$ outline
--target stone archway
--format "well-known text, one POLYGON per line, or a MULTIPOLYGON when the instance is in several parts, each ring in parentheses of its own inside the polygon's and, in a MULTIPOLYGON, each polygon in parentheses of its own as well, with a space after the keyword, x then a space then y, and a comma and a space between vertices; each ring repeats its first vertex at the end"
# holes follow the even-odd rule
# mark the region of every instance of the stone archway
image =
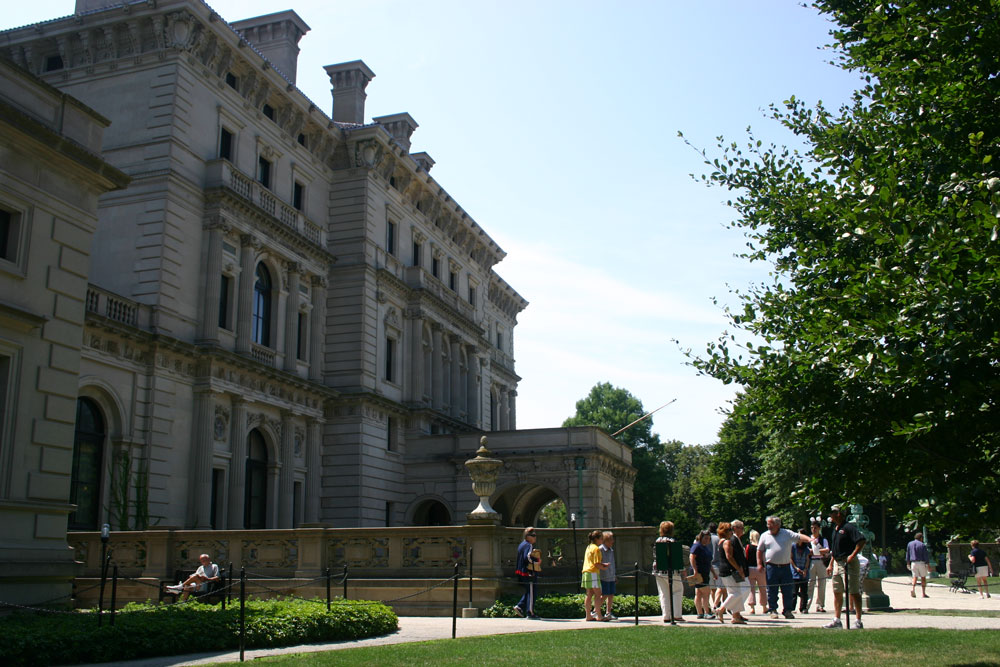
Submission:
POLYGON ((558 499, 565 501, 557 492, 546 486, 527 482, 508 486, 497 493, 491 501, 492 506, 501 514, 503 526, 521 526, 535 525, 539 513, 543 507, 553 500, 558 499))

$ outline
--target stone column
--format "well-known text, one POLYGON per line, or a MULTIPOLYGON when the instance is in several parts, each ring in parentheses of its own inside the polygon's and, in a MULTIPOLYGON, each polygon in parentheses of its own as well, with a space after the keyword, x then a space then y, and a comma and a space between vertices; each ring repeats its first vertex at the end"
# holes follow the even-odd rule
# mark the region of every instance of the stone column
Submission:
POLYGON ((409 361, 410 373, 410 400, 417 404, 423 404, 423 390, 424 380, 422 334, 423 320, 418 316, 410 320, 410 357, 409 361))
POLYGON ((238 304, 236 328, 237 337, 236 344, 236 352, 246 354, 251 351, 253 294, 255 279, 255 267, 257 251, 259 243, 252 235, 241 235, 240 270, 237 303, 238 304))
POLYGON ((509 405, 509 410, 508 421, 510 430, 516 430, 516 398, 517 394, 516 390, 511 390, 509 393, 509 397, 508 401, 509 405))
POLYGON ((451 394, 449 403, 450 413, 455 419, 460 417, 464 403, 464 386, 461 375, 461 345, 458 338, 453 336, 450 342, 451 367, 450 371, 451 381, 450 380, 451 394))
POLYGON ((431 365, 432 375, 432 386, 433 408, 440 410, 443 406, 443 372, 442 349, 442 330, 440 325, 436 323, 432 325, 432 361, 431 365))
POLYGON ((211 494, 213 435, 214 407, 211 391, 206 387, 196 389, 194 399, 194 413, 189 461, 190 465, 187 522, 189 528, 200 530, 211 528, 211 494))
POLYGON ((228 226, 218 222, 213 222, 208 228, 208 247, 204 279, 204 306, 201 325, 201 338, 206 341, 218 342, 218 339, 222 260, 222 240, 224 232, 228 231, 228 226))
POLYGON ((278 518, 276 527, 280 529, 288 529, 293 527, 294 520, 293 516, 294 504, 293 498, 294 488, 293 480, 294 466, 294 427, 293 414, 289 411, 282 411, 282 424, 280 455, 281 456, 278 483, 278 518))
POLYGON ((324 360, 323 356, 325 332, 327 284, 325 277, 315 275, 312 279, 312 305, 310 335, 309 379, 318 382, 323 382, 323 372, 324 360))
POLYGON ((478 386, 479 362, 479 358, 477 354, 477 349, 473 346, 468 346, 467 351, 466 398, 467 398, 467 417, 466 421, 470 424, 475 425, 479 425, 479 405, 481 399, 478 386))
POLYGON ((498 409, 498 420, 500 423, 500 430, 509 430, 509 391, 505 388, 500 388, 500 399, 498 409))
POLYGON ((294 373, 297 369, 298 321, 300 297, 299 289, 300 285, 299 267, 297 263, 289 262, 287 266, 288 274, 288 295, 286 303, 284 346, 285 350, 284 363, 284 370, 294 373))
POLYGON ((247 449, 247 402, 235 396, 232 400, 232 419, 230 427, 231 447, 232 456, 230 461, 228 514, 229 519, 227 528, 231 530, 243 530, 244 524, 245 479, 246 473, 247 449))
POLYGON ((307 466, 306 477, 304 510, 305 516, 305 523, 310 524, 319 523, 322 473, 322 458, 321 454, 322 438, 322 421, 317 419, 309 419, 307 423, 306 444, 306 462, 307 466))

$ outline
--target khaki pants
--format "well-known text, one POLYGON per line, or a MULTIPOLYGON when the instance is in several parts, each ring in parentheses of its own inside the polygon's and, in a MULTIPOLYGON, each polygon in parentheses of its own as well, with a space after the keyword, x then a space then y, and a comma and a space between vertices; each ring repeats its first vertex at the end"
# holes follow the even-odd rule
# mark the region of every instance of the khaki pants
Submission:
POLYGON ((809 573, 808 596, 807 608, 815 601, 818 608, 825 608, 825 599, 827 570, 821 559, 816 559, 811 561, 809 573))

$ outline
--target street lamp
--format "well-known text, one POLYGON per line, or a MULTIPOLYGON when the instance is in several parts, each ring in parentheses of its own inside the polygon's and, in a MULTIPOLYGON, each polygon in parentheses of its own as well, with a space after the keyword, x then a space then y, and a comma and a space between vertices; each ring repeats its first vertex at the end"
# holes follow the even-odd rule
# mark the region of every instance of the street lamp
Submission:
POLYGON ((572 539, 574 551, 574 567, 579 567, 578 550, 576 535, 576 514, 571 512, 570 517, 570 522, 572 530, 572 539))
POLYGON ((110 533, 110 525, 106 523, 102 525, 100 537, 102 543, 101 558, 101 576, 98 614, 99 622, 98 620, 99 628, 102 624, 102 619, 104 594, 107 577, 107 550, 110 533))

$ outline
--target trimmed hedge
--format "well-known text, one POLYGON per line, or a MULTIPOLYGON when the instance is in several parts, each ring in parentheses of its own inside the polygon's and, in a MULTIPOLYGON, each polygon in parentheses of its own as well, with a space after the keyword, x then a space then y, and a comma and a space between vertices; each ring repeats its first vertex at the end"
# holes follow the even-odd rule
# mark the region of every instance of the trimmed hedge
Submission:
MULTIPOLYGON (((7 666, 50 665, 112 661, 202 652, 231 650, 239 647, 239 605, 231 606, 224 611, 217 605, 191 603, 182 605, 129 604, 117 612, 115 627, 106 614, 101 628, 93 611, 59 615, 19 613, 0 619, 0 664, 7 666)), ((253 600, 246 603, 246 648, 263 648, 329 641, 350 640, 390 633, 398 629, 398 618, 391 608, 379 602, 336 601, 328 614, 325 600, 253 600)))
MULTIPOLYGON (((582 618, 584 614, 583 608, 584 594, 554 594, 535 598, 535 613, 544 618, 582 618)), ((491 607, 483 610, 483 616, 493 618, 508 618, 517 616, 513 609, 520 598, 514 595, 500 597, 491 607)), ((616 595, 613 604, 613 613, 621 618, 635 615, 635 596, 616 595)), ((639 596, 639 616, 657 616, 662 614, 658 595, 639 596)), ((682 612, 688 614, 695 614, 695 608, 693 599, 682 597, 682 612)))

